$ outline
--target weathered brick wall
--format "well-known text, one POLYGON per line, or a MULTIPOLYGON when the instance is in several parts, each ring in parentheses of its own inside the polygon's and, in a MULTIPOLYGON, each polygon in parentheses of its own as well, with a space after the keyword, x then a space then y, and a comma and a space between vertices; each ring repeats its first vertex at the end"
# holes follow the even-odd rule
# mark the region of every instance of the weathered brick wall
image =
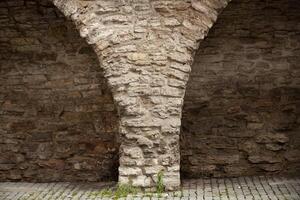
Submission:
POLYGON ((44 1, 33 1, 9 0, 8 4, 4 1, 0 1, 0 180, 73 181, 93 181, 117 179, 118 155, 117 135, 118 119, 111 95, 100 70, 97 57, 93 51, 78 34, 71 22, 65 20, 54 6, 44 1), (40 2, 39 6, 36 2, 40 2))
POLYGON ((183 115, 181 149, 181 169, 184 177, 212 176, 229 176, 286 172, 293 173, 300 170, 300 53, 300 3, 296 0, 285 1, 281 0, 270 1, 252 0, 233 0, 219 17, 217 22, 201 45, 196 56, 186 94, 183 115))

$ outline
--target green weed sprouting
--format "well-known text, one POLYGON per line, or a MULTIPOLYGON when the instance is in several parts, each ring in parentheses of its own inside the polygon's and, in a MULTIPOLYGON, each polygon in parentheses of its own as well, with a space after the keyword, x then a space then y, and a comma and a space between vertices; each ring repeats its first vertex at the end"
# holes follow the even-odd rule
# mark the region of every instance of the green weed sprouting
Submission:
POLYGON ((165 188, 163 180, 163 175, 164 177, 163 171, 160 171, 157 175, 156 191, 159 195, 160 194, 164 192, 165 192, 165 188))

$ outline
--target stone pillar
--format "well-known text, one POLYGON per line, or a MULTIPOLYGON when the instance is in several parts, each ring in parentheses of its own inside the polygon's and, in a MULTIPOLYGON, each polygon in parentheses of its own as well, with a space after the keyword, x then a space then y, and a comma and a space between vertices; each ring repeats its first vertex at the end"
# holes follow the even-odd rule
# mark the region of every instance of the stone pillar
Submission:
POLYGON ((121 117, 120 131, 122 142, 120 153, 119 181, 122 183, 131 183, 135 186, 147 187, 154 187, 159 172, 163 170, 163 178, 166 188, 170 190, 173 189, 178 188, 180 184, 180 175, 179 168, 180 164, 179 147, 180 119, 180 114, 179 107, 181 104, 180 99, 163 97, 164 96, 150 96, 140 97, 142 96, 136 98, 139 101, 150 101, 141 107, 143 107, 137 115, 131 115, 121 117), (152 106, 152 109, 147 109, 152 106))
MULTIPOLYGON (((120 183, 131 183, 135 186, 139 186, 147 188, 154 187, 159 172, 163 170, 165 187, 169 190, 175 189, 180 186, 180 172, 179 137, 181 121, 181 113, 186 82, 187 82, 190 68, 185 62, 191 62, 191 56, 187 53, 181 53, 178 55, 167 53, 166 43, 157 39, 154 41, 131 41, 129 45, 113 46, 101 51, 102 64, 116 67, 108 67, 106 71, 106 76, 113 91, 115 101, 118 106, 118 110, 120 115, 120 137, 121 141, 120 156, 119 179, 120 183), (120 49, 128 49, 120 54, 120 49)), ((174 45, 171 41, 169 44, 174 45)))
POLYGON ((121 0, 104 0, 92 1, 70 0, 54 0, 54 4, 68 17, 74 21, 80 31, 81 36, 86 38, 94 47, 111 89, 120 115, 120 133, 121 143, 120 154, 119 183, 131 183, 135 186, 147 188, 155 187, 158 172, 163 171, 166 189, 173 190, 180 186, 180 170, 179 137, 181 121, 181 112, 185 90, 194 54, 198 47, 199 41, 205 37, 209 29, 216 20, 218 12, 227 5, 227 0, 133 0, 129 1, 121 0))

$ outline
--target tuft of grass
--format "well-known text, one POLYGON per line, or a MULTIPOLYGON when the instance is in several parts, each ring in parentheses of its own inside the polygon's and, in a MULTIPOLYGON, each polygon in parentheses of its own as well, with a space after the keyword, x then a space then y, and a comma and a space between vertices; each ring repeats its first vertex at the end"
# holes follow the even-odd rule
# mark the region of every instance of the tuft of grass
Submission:
POLYGON ((99 192, 98 192, 96 196, 106 197, 110 198, 114 200, 118 200, 120 198, 127 197, 129 195, 136 195, 138 193, 138 189, 132 186, 133 185, 125 184, 118 184, 116 188, 114 190, 112 189, 107 188, 103 189, 99 192))
MULTIPOLYGON (((125 198, 130 195, 137 195, 140 191, 138 188, 134 187, 130 184, 118 184, 114 189, 110 189, 106 188, 101 190, 98 194, 97 196, 99 195, 102 197, 108 197, 114 200, 117 200, 121 198, 125 198)), ((160 171, 157 175, 156 187, 156 191, 153 193, 145 193, 144 196, 152 198, 155 193, 156 193, 158 198, 161 198, 164 192, 165 192, 164 180, 164 175, 163 171, 160 171)))
POLYGON ((75 191, 75 192, 72 193, 73 198, 74 197, 79 193, 75 191))
POLYGON ((164 177, 163 171, 160 171, 157 175, 156 191, 159 195, 160 194, 164 192, 165 192, 165 188, 163 180, 163 175, 164 177))
POLYGON ((113 193, 113 191, 112 190, 108 188, 106 188, 102 189, 99 193, 99 196, 104 197, 112 197, 113 193))
POLYGON ((114 199, 116 200, 123 197, 127 197, 129 195, 136 195, 138 193, 138 189, 132 186, 133 185, 123 184, 118 184, 118 185, 114 194, 114 199))

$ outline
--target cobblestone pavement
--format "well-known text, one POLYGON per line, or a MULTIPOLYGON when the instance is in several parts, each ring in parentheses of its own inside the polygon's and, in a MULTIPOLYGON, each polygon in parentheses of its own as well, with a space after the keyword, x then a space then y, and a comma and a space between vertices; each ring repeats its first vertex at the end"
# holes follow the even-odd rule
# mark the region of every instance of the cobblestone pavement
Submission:
MULTIPOLYGON (((247 177, 220 179, 196 179, 184 180, 182 185, 182 190, 177 192, 168 193, 159 195, 157 194, 139 194, 135 196, 129 196, 119 199, 126 200, 148 200, 152 199, 193 200, 251 200, 300 200, 300 177, 273 177, 257 176, 255 177, 247 177)), ((23 183, 2 182, 0 185, 0 200, 82 200, 105 200, 114 199, 111 197, 101 197, 103 188, 110 188, 114 186, 114 183, 60 183, 23 183)))

